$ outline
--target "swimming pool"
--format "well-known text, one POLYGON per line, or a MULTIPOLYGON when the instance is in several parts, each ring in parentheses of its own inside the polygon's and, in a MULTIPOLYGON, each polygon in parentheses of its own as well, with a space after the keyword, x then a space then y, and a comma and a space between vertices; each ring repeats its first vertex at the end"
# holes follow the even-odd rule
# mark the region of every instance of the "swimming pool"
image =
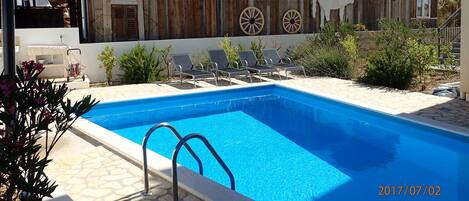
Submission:
MULTIPOLYGON (((469 141, 466 137, 392 116, 276 85, 259 86, 193 94, 104 103, 97 106, 85 116, 86 119, 135 143, 140 144, 146 131, 157 122, 169 122, 184 135, 195 132, 203 134, 211 143, 232 171, 236 179, 237 191, 255 200, 400 200, 412 198, 414 200, 469 200, 469 141), (416 191, 419 187, 423 188, 417 195, 416 191)), ((197 141, 190 141, 190 145, 203 161, 205 176, 229 188, 229 179, 203 145, 197 141)), ((169 158, 177 141, 167 130, 159 130, 153 136, 148 146, 149 149, 165 157, 169 158)), ((198 165, 183 148, 180 154, 179 163, 192 170, 198 172, 198 165)))

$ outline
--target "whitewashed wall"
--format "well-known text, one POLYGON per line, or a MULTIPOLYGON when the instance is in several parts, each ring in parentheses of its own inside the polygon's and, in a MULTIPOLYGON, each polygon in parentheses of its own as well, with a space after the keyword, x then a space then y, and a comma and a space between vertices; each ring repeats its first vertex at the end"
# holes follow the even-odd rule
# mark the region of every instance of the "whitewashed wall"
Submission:
MULTIPOLYGON (((207 50, 213 49, 217 49, 219 42, 224 38, 210 38, 188 39, 166 40, 141 41, 123 42, 97 43, 80 44, 79 39, 79 30, 76 28, 48 28, 44 29, 16 29, 16 35, 20 41, 20 51, 17 56, 17 63, 28 59, 26 46, 31 45, 49 45, 66 44, 74 48, 81 48, 83 53, 81 59, 86 73, 92 82, 105 82, 105 74, 103 69, 99 68, 100 64, 97 60, 97 55, 103 50, 105 46, 110 46, 114 48, 117 56, 118 56, 134 47, 137 43, 141 43, 149 49, 154 46, 158 48, 163 48, 172 45, 172 54, 184 53, 188 53, 192 55, 196 58, 203 54, 207 54, 207 50), (60 35, 64 36, 61 42, 60 35)), ((287 49, 304 41, 308 35, 304 34, 296 35, 281 35, 265 36, 243 37, 231 37, 233 44, 241 44, 247 48, 250 46, 251 41, 262 38, 267 47, 281 48, 282 53, 287 49)), ((122 73, 117 66, 114 73, 117 79, 122 73)))
MULTIPOLYGON (((84 59, 83 64, 86 68, 86 72, 92 82, 105 82, 105 75, 104 70, 99 68, 99 63, 97 60, 97 55, 103 50, 105 46, 112 46, 115 50, 115 54, 118 56, 134 47, 138 42, 146 46, 144 47, 151 48, 154 46, 158 48, 163 48, 172 45, 172 54, 187 53, 192 55, 196 58, 203 54, 207 54, 208 49, 218 49, 218 43, 224 38, 203 38, 201 39, 188 39, 166 40, 143 41, 135 42, 121 42, 103 43, 81 44, 80 48, 82 49, 84 59)), ((235 37, 231 38, 232 42, 235 44, 241 43, 244 47, 249 47, 252 40, 256 40, 260 37, 262 38, 267 47, 272 47, 281 48, 282 52, 286 49, 296 45, 302 42, 306 39, 307 35, 301 35, 281 35, 267 36, 245 37, 235 37)), ((114 71, 115 77, 119 77, 122 73, 118 68, 114 71)))
POLYGON ((78 28, 41 28, 37 29, 18 29, 14 32, 19 39, 20 47, 20 51, 17 58, 17 61, 21 61, 28 58, 27 51, 27 45, 53 45, 66 44, 74 48, 79 48, 80 46, 79 36, 79 32, 78 28), (62 35, 62 41, 60 36, 62 35))
MULTIPOLYGON (((51 45, 66 44, 70 46, 75 48, 80 47, 79 36, 79 32, 78 28, 39 28, 35 29, 15 29, 15 35, 18 40, 17 40, 16 44, 19 45, 19 51, 16 56, 16 62, 18 65, 21 61, 28 60, 27 49, 27 45, 51 45), (59 38, 62 34, 62 40, 59 38)), ((0 67, 0 73, 3 69, 3 62, 1 62, 0 67)))

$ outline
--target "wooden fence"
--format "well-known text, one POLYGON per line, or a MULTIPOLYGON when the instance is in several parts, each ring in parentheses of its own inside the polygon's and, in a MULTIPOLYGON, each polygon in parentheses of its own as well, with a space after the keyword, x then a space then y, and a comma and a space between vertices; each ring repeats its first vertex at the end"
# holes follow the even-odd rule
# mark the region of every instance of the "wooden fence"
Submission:
MULTIPOLYGON (((387 17, 398 19, 408 24, 413 20, 421 20, 415 16, 416 0, 356 0, 351 4, 338 8, 333 8, 325 14, 317 0, 137 0, 138 4, 135 8, 138 16, 131 16, 132 19, 138 19, 138 26, 134 26, 135 21, 128 21, 116 23, 112 22, 113 18, 110 1, 101 1, 88 0, 88 26, 90 42, 110 41, 115 40, 118 30, 110 24, 122 24, 127 25, 124 33, 118 33, 118 38, 125 40, 129 38, 135 38, 149 40, 210 37, 231 36, 241 36, 246 35, 240 25, 240 14, 248 7, 255 7, 260 10, 264 17, 264 25, 258 35, 271 35, 291 33, 314 33, 320 30, 322 16, 336 22, 341 20, 349 22, 365 24, 369 30, 378 30, 378 20, 387 17), (292 9, 299 13, 302 19, 301 27, 298 31, 288 32, 283 27, 285 13, 292 9), (120 36, 126 33, 133 33, 133 36, 120 36), (133 27, 140 30, 129 30, 133 27), (341 13, 344 13, 344 18, 340 17, 341 13), (331 15, 326 17, 323 15, 331 15)), ((431 0, 432 16, 427 19, 435 21, 437 0, 431 0)))
POLYGON ((214 0, 145 0, 145 27, 150 27, 145 34, 147 39, 191 38, 200 37, 211 37, 227 35, 234 36, 238 36, 245 35, 241 29, 239 23, 239 18, 240 14, 246 7, 253 6, 259 8, 263 13, 265 20, 264 28, 260 34, 284 34, 286 33, 282 26, 282 19, 285 12, 290 9, 294 9, 302 13, 303 25, 299 33, 303 33, 314 32, 316 27, 311 16, 311 7, 310 0, 223 0, 225 1, 214 0))

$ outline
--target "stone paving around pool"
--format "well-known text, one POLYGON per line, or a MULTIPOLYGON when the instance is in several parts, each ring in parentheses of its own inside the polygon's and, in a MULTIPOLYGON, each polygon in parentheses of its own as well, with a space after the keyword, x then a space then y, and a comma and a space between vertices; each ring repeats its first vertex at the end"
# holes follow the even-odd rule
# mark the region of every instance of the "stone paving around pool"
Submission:
MULTIPOLYGON (((142 200, 140 193, 143 187, 142 178, 142 171, 139 166, 134 165, 124 158, 104 148, 98 143, 79 134, 69 133, 62 141, 52 155, 55 159, 47 170, 48 174, 57 181, 60 187, 74 200, 142 200)), ((385 88, 365 86, 351 81, 329 78, 296 78, 280 82, 290 86, 294 86, 323 94, 331 95, 344 100, 351 100, 360 104, 390 109, 399 114, 411 114, 460 127, 469 128, 469 103, 461 100, 435 96, 419 93, 403 91, 385 88)), ((215 87, 212 83, 198 82, 198 89, 193 89, 193 85, 188 83, 182 85, 178 83, 164 84, 146 84, 96 88, 72 91, 68 97, 74 101, 89 94, 102 101, 130 98, 135 98, 202 90, 215 87)), ((170 183, 157 176, 152 176, 153 195, 152 200, 172 200, 170 183)), ((188 193, 182 192, 182 200, 198 200, 200 199, 188 193)), ((241 80, 235 80, 236 85, 248 84, 241 80)), ((261 78, 256 81, 275 81, 268 78, 261 78)), ((222 82, 224 86, 230 84, 222 82)))
MULTIPOLYGON (((77 154, 72 154, 66 157, 58 159, 49 166, 47 171, 49 175, 55 179, 63 190, 73 199, 82 201, 105 200, 151 200, 172 201, 173 199, 170 193, 172 189, 170 183, 156 176, 151 177, 150 183, 151 185, 151 195, 146 197, 142 197, 142 172, 140 168, 128 162, 119 156, 100 146, 98 146, 83 153, 77 154)), ((199 199, 181 190, 180 196, 180 200, 187 201, 195 201, 199 199)))

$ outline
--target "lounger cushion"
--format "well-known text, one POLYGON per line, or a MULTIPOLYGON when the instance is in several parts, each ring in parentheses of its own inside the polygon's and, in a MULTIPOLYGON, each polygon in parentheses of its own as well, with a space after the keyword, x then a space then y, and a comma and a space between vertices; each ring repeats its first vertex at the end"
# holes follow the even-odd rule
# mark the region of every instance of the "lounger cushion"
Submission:
POLYGON ((229 66, 229 62, 227 58, 227 56, 224 50, 220 49, 216 49, 218 50, 209 50, 209 56, 211 61, 217 64, 219 69, 228 67, 229 66))
POLYGON ((256 66, 249 66, 250 69, 249 70, 260 73, 271 72, 276 72, 278 71, 274 68, 266 66, 258 65, 254 65, 256 66))
POLYGON ((195 78, 207 78, 215 76, 212 73, 204 71, 196 70, 186 70, 182 72, 182 73, 186 75, 193 76, 195 78))
POLYGON ((245 75, 249 74, 246 70, 242 70, 234 68, 223 68, 218 70, 223 73, 228 73, 232 75, 245 75))
POLYGON ((280 64, 275 65, 281 68, 290 69, 303 69, 303 66, 292 64, 280 63, 282 64, 280 64))

